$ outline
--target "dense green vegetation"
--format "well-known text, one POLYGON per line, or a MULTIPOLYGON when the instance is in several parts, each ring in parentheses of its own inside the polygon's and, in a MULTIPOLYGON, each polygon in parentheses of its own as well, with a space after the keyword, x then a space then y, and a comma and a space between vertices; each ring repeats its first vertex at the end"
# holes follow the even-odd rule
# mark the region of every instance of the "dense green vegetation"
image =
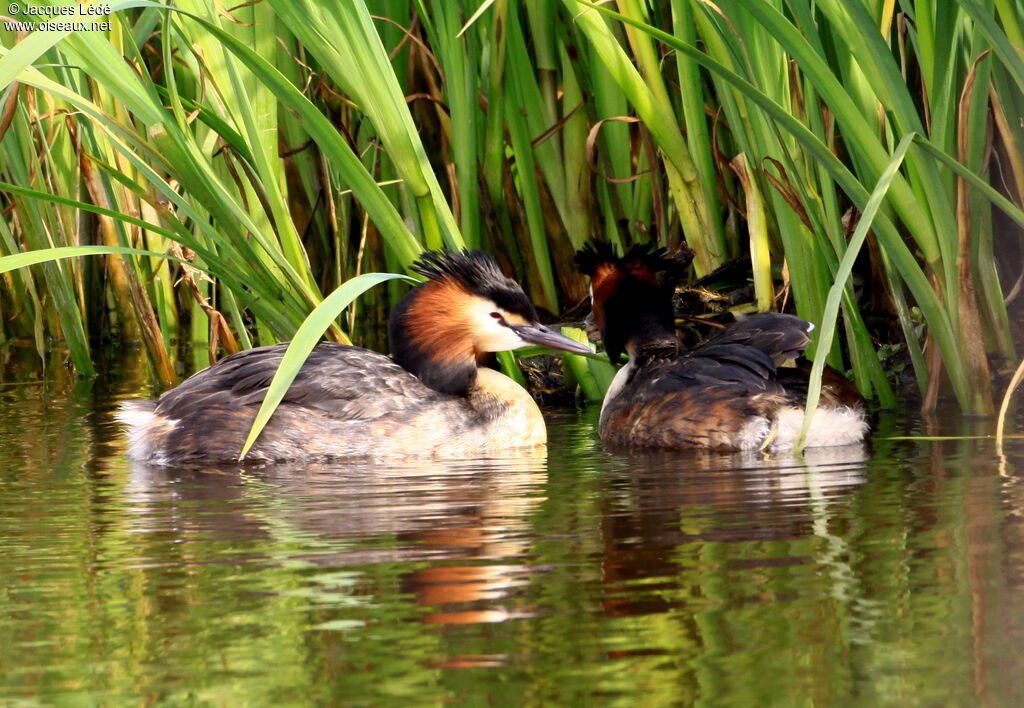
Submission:
MULTIPOLYGON (((18 32, 1 25, 0 255, 71 246, 131 247, 169 256, 66 258, 23 269, 1 260, 0 338, 33 337, 42 352, 50 338, 62 339, 78 372, 91 374, 91 344, 113 335, 142 339, 159 380, 175 379, 176 342, 187 341, 200 353, 288 339, 325 295, 361 272, 401 272, 422 248, 477 246, 498 254, 542 308, 556 315, 583 299, 587 286, 569 264, 573 251, 591 237, 690 245, 697 277, 732 259, 749 260, 756 308, 790 307, 816 323, 839 309, 839 336, 829 343, 827 361, 852 373, 861 392, 887 405, 896 400, 877 351, 890 341, 861 312, 890 319, 913 366, 926 408, 949 392, 966 412, 993 412, 993 366, 1009 371, 1019 359, 1006 303, 1021 272, 1024 116, 1024 4, 1019 0, 823 0, 619 1, 598 6, 582 1, 264 0, 223 11, 207 0, 175 0, 171 8, 148 2, 113 2, 109 31, 18 32), (860 222, 874 191, 878 213, 860 222)), ((350 307, 328 335, 379 347, 388 301, 406 287, 394 281, 350 307)))

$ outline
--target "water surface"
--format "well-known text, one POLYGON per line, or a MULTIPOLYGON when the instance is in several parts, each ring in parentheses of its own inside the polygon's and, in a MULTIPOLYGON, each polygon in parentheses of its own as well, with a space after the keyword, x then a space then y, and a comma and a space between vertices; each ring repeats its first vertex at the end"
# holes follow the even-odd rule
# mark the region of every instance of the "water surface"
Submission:
POLYGON ((1024 704, 1024 543, 1021 441, 1012 440, 1001 458, 990 439, 928 440, 918 435, 984 436, 988 422, 967 423, 951 413, 930 426, 909 414, 885 416, 868 446, 791 458, 717 454, 615 455, 600 450, 593 433, 594 411, 551 411, 549 457, 394 464, 348 463, 188 471, 129 464, 111 414, 118 399, 138 393, 140 372, 113 382, 75 383, 55 372, 44 381, 0 386, 0 705, 449 705, 567 706, 784 705, 1014 706, 1024 704))

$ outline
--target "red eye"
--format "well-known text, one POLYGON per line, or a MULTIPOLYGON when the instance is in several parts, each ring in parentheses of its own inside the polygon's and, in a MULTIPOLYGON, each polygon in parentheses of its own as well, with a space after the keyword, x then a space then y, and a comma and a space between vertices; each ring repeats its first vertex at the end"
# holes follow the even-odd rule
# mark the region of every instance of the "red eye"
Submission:
POLYGON ((496 320, 500 320, 503 319, 501 313, 497 312, 491 312, 489 316, 496 320))

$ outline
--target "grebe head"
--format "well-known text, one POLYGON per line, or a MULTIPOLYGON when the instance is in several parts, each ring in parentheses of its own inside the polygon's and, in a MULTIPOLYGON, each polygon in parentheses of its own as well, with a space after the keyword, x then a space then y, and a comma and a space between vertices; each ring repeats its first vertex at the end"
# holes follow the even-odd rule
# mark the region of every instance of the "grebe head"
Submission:
POLYGON ((518 283, 504 275, 492 257, 480 251, 446 252, 433 251, 424 253, 411 269, 429 279, 415 288, 393 309, 389 326, 392 355, 396 362, 436 390, 457 395, 465 394, 475 381, 478 364, 490 353, 515 349, 532 344, 581 353, 591 353, 590 348, 541 325, 534 307, 518 283))
POLYGON ((664 249, 653 249, 648 246, 634 246, 623 256, 617 256, 610 243, 598 242, 587 245, 576 254, 574 260, 582 273, 591 277, 591 298, 594 317, 607 353, 613 363, 617 362, 623 351, 630 351, 639 344, 651 342, 675 342, 674 316, 672 311, 670 291, 659 284, 656 274, 673 266, 664 249))

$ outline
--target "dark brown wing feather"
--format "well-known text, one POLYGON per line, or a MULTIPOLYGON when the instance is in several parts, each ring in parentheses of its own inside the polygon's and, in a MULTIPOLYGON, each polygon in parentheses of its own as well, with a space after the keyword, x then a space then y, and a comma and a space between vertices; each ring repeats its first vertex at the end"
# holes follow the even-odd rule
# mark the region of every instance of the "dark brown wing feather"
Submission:
POLYGON ((694 350, 694 354, 700 355, 709 348, 726 344, 741 344, 763 352, 779 363, 784 360, 797 358, 810 343, 809 333, 812 327, 807 321, 793 315, 778 313, 758 313, 744 318, 720 334, 694 350))
MULTIPOLYGON (((327 434, 326 428, 347 422, 385 421, 390 426, 398 425, 439 402, 450 407, 453 398, 434 391, 386 357, 366 349, 323 342, 316 347, 296 377, 250 456, 256 459, 274 459, 304 449, 313 438, 327 434)), ((178 421, 161 444, 167 457, 179 461, 236 459, 287 346, 283 344, 249 350, 229 357, 196 374, 157 400, 155 412, 161 418, 178 421)))
MULTIPOLYGON (((385 356, 362 348, 322 342, 311 353, 280 404, 301 406, 338 419, 365 420, 393 414, 408 407, 411 402, 422 401, 440 396, 385 356)), ((215 365, 194 375, 158 400, 156 413, 166 417, 182 420, 197 409, 212 405, 228 405, 240 408, 259 408, 287 347, 284 343, 245 351, 223 359, 215 365)))

